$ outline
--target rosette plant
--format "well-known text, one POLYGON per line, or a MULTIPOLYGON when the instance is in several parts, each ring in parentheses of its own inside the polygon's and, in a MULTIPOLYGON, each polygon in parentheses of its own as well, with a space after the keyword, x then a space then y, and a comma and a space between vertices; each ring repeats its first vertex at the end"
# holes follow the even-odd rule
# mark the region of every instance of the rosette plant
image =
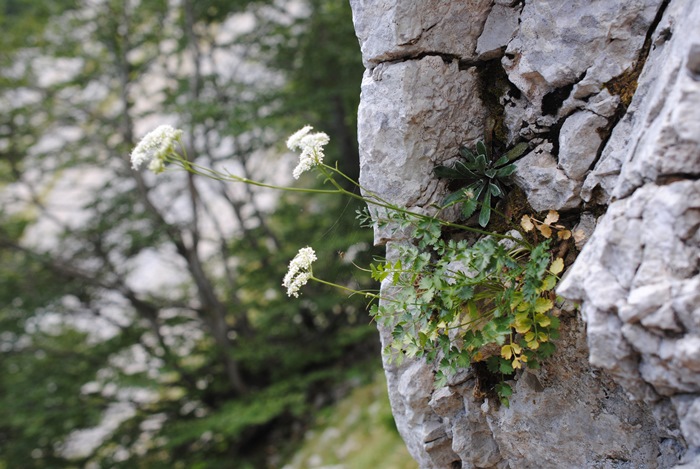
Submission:
POLYGON ((443 204, 446 207, 461 203, 462 207, 461 212, 464 218, 468 220, 476 211, 481 205, 478 222, 481 227, 486 227, 490 220, 492 208, 492 200, 504 196, 508 177, 514 172, 516 168, 512 161, 522 155, 527 150, 527 144, 520 143, 496 159, 492 157, 483 141, 476 143, 476 153, 463 146, 459 150, 461 158, 451 167, 441 165, 434 167, 434 173, 436 177, 459 181, 463 183, 461 188, 451 193, 444 199, 443 204))

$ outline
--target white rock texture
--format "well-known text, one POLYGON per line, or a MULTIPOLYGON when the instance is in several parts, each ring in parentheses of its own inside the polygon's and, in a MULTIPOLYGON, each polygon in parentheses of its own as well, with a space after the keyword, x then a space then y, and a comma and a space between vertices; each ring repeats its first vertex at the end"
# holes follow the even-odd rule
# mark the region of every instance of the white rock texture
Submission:
POLYGON ((488 60, 496 58, 500 58, 502 50, 506 47, 518 30, 520 15, 522 7, 518 5, 512 6, 505 4, 494 4, 488 16, 482 32, 478 39, 476 50, 478 60, 488 60))
MULTIPOLYGON (((430 0, 419 2, 350 0, 365 67, 359 116, 361 181, 366 193, 417 211, 427 211, 447 193, 445 183, 434 178, 431 168, 454 157, 460 144, 472 147, 482 136, 487 118, 496 117, 506 146, 526 141, 530 149, 518 162, 514 179, 535 211, 556 209, 579 221, 574 233, 575 247, 582 250, 557 290, 560 294, 582 305, 565 313, 557 353, 542 369, 517 374, 510 408, 498 406, 478 392, 479 369, 464 369, 443 388, 434 389, 432 367, 419 360, 396 365, 384 360, 394 417, 409 450, 422 468, 700 468, 700 104, 700 2, 691 0, 430 0), (506 81, 487 75, 500 63, 506 81)), ((397 244, 409 242, 402 233, 377 229, 374 241, 387 244, 387 258, 397 257, 397 244)), ((379 329, 383 343, 390 339, 390 331, 379 329)))
POLYGON ((644 66, 634 98, 623 118, 614 128, 598 162, 584 183, 582 194, 583 200, 609 204, 611 199, 625 197, 642 184, 680 175, 697 176, 700 171, 700 156, 696 150, 700 137, 700 91, 698 87, 698 61, 700 57, 700 32, 697 27, 697 2, 672 1, 651 39, 651 50, 644 66))
POLYGON ((526 2, 520 17, 520 25, 518 33, 508 46, 503 62, 511 80, 525 95, 533 105, 539 105, 546 94, 576 82, 581 93, 594 94, 602 88, 603 84, 632 68, 662 0, 545 0, 526 2))
POLYGON ((434 194, 440 185, 432 174, 433 167, 452 155, 460 143, 467 141, 471 143, 481 136, 485 110, 478 95, 473 92, 478 83, 473 69, 460 70, 457 60, 444 61, 440 56, 427 56, 420 59, 380 65, 365 73, 362 84, 358 132, 362 155, 360 183, 381 197, 404 206, 423 206, 434 200, 434 194))
POLYGON ((602 143, 601 133, 608 124, 608 119, 590 111, 584 110, 574 113, 565 120, 560 130, 559 145, 559 165, 568 179, 578 181, 582 180, 595 159, 602 143))
POLYGON ((552 144, 541 144, 531 152, 515 163, 517 168, 514 178, 519 187, 523 188, 527 194, 530 205, 537 211, 543 211, 551 209, 560 210, 572 209, 577 207, 581 201, 578 195, 581 186, 580 182, 569 178, 564 170, 558 167, 556 158, 551 154, 552 144))
POLYGON ((475 57, 477 42, 492 5, 492 0, 466 0, 456 1, 434 0, 408 1, 403 2, 392 0, 351 0, 355 29, 360 42, 363 60, 367 68, 371 68, 380 63, 419 57, 426 54, 441 54, 465 59, 475 57))
POLYGON ((586 181, 584 197, 592 198, 596 188, 598 200, 612 201, 591 239, 558 289, 560 294, 583 301, 583 314, 587 324, 591 363, 609 370, 626 391, 654 408, 655 414, 674 413, 680 422, 680 431, 689 447, 687 467, 700 467, 700 460, 691 460, 700 446, 700 281, 700 182, 698 178, 700 171, 700 78, 697 74, 697 59, 700 41, 700 2, 671 1, 653 37, 653 46, 639 80, 639 87, 625 116, 615 128, 598 164, 586 181))

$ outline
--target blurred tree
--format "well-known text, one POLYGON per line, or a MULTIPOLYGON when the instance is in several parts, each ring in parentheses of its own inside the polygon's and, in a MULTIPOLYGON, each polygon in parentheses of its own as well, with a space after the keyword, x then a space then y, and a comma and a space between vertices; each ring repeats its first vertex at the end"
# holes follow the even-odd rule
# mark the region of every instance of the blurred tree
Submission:
POLYGON ((0 217, 0 468, 24 467, 261 467, 281 457, 280 438, 287 438, 326 392, 376 341, 360 301, 343 298, 325 288, 310 285, 300 300, 287 300, 280 285, 288 262, 299 248, 310 243, 320 254, 316 270, 353 283, 354 256, 368 256, 369 234, 355 231, 353 206, 345 201, 263 193, 248 186, 223 184, 171 171, 155 177, 130 170, 128 156, 139 135, 167 121, 184 129, 189 154, 196 162, 252 177, 288 182, 284 169, 295 164, 277 156, 287 132, 309 122, 330 133, 344 168, 356 168, 355 115, 361 67, 348 4, 339 0, 296 2, 209 0, 94 0, 49 2, 0 0, 0 24, 7 26, 0 73, 0 181, 3 201, 0 217), (344 262, 334 254, 347 251, 344 262))
POLYGON ((288 115, 289 130, 295 130, 298 121, 306 121, 319 126, 330 135, 334 144, 332 150, 339 162, 340 170, 357 180, 359 173, 358 151, 356 134, 357 116, 363 67, 356 40, 348 2, 335 0, 309 0, 306 4, 310 11, 305 15, 298 18, 289 26, 283 26, 273 22, 253 31, 248 39, 260 45, 262 54, 270 67, 283 72, 287 79, 284 88, 273 90, 280 98, 279 112, 274 115, 277 120, 288 115))

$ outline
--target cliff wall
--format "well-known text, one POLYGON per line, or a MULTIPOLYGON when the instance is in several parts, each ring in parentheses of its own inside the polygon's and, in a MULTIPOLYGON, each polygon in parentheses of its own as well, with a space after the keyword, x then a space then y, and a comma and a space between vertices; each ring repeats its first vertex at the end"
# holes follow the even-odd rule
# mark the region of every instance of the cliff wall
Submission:
MULTIPOLYGON (((449 0, 396 1, 392 0, 350 0, 365 65, 359 120, 362 185, 384 198, 412 210, 428 212, 445 197, 447 186, 433 176, 433 166, 453 160, 461 144, 471 148, 482 138, 487 122, 496 123, 495 134, 507 146, 526 141, 530 150, 517 162, 515 181, 534 211, 557 210, 575 225, 576 247, 567 254, 568 267, 557 293, 572 301, 564 309, 557 354, 540 369, 517 373, 509 409, 478 392, 478 372, 464 368, 443 387, 435 390, 432 367, 421 360, 385 365, 393 414, 411 453, 423 468, 639 468, 700 467, 700 154, 700 2, 692 0, 449 0)), ((376 242, 386 244, 388 258, 397 256, 397 246, 410 241, 385 230, 376 230, 376 242)), ((391 338, 388 330, 379 330, 385 343, 391 338)))

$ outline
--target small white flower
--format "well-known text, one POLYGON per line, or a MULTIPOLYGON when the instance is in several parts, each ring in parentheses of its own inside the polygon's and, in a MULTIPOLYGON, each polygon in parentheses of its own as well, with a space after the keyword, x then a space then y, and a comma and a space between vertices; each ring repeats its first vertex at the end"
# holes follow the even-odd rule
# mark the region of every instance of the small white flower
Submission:
POLYGON ((149 168, 157 173, 164 171, 164 162, 165 158, 170 152, 174 151, 175 144, 182 135, 182 130, 176 129, 168 125, 161 125, 154 130, 148 133, 138 144, 131 153, 131 160, 133 169, 138 169, 149 162, 149 168))
POLYGON ((151 160, 151 161, 148 166, 148 169, 152 171, 153 173, 157 174, 162 173, 165 169, 165 165, 163 159, 158 158, 151 160))
POLYGON ((308 134, 314 127, 307 125, 290 136, 287 141, 287 146, 290 150, 294 150, 298 149, 302 138, 308 134))
POLYGON ((323 162, 324 154, 323 147, 330 142, 328 135, 322 132, 313 133, 309 133, 313 128, 307 125, 288 138, 287 145, 291 150, 301 150, 299 163, 293 171, 293 178, 298 179, 302 173, 323 162))
POLYGON ((290 262, 287 274, 284 277, 282 285, 287 288, 287 292, 288 296, 298 297, 300 288, 306 284, 312 275, 311 264, 317 260, 314 250, 310 247, 303 247, 290 262))

